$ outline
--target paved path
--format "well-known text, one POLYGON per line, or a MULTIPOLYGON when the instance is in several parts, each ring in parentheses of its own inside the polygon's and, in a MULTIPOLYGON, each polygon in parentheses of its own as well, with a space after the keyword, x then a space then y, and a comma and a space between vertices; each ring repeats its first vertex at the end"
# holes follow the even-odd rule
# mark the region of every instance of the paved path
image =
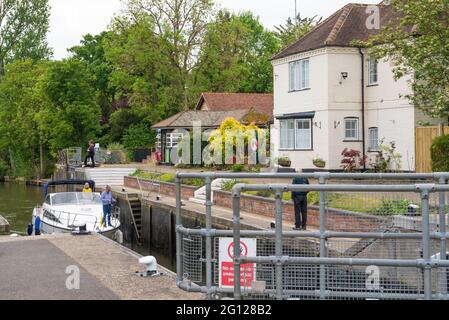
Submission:
POLYGON ((168 270, 160 268, 164 275, 156 278, 140 278, 135 275, 135 271, 143 271, 142 266, 138 264, 138 255, 105 238, 96 235, 79 237, 68 235, 49 235, 40 237, 26 237, 20 238, 0 237, 0 299, 31 299, 50 300, 54 299, 73 300, 89 300, 130 299, 161 300, 202 299, 203 295, 186 293, 176 287, 174 275, 168 270), (73 265, 79 267, 80 273, 80 290, 67 290, 66 285, 66 268, 73 265))

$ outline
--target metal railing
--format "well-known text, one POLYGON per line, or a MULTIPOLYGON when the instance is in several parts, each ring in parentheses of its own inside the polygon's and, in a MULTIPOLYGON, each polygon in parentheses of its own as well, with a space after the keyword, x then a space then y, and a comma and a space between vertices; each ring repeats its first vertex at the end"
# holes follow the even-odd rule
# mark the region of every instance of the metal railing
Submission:
MULTIPOLYGON (((59 210, 50 209, 41 207, 37 209, 43 210, 44 214, 44 218, 51 220, 60 224, 69 229, 73 229, 79 218, 83 218, 83 223, 88 222, 93 224, 93 229, 95 230, 101 226, 99 221, 97 217, 92 215, 86 214, 76 213, 59 210), (56 221, 51 218, 52 217, 45 216, 45 212, 47 212, 53 216, 56 221)), ((119 208, 114 207, 114 211, 112 214, 113 219, 111 220, 113 228, 117 228, 119 222, 118 218, 120 214, 119 208)))
POLYGON ((178 173, 176 178, 177 284, 182 290, 205 293, 210 298, 216 295, 229 295, 237 299, 439 299, 448 299, 448 277, 449 263, 447 250, 448 244, 446 195, 449 191, 449 173, 421 174, 344 174, 338 173, 276 174, 178 173), (212 214, 213 210, 211 182, 215 179, 291 179, 295 177, 318 179, 317 185, 263 184, 237 184, 232 191, 233 230, 219 230, 212 227, 212 214), (292 191, 318 193, 318 231, 288 231, 283 228, 284 216, 283 195, 292 191), (242 230, 240 209, 242 193, 262 191, 274 193, 275 230, 242 230), (206 187, 205 224, 204 229, 189 229, 182 225, 181 179, 204 178, 206 187), (240 247, 242 239, 253 238, 257 239, 257 255, 240 256, 240 250, 236 250, 233 262, 234 283, 233 288, 221 287, 217 282, 220 267, 216 245, 218 238, 233 238, 234 247, 240 247), (254 286, 246 287, 241 283, 241 269, 244 264, 255 264, 254 286), (374 267, 380 271, 376 286, 367 288, 367 267, 374 267), (338 198, 344 202, 356 202, 357 195, 362 195, 360 203, 354 209, 336 210, 338 198), (400 206, 403 201, 418 202, 417 213, 412 217, 400 206), (350 180, 358 179, 357 184, 327 184, 331 179, 350 180), (186 240, 197 244, 197 250, 190 245, 185 249, 186 240), (366 184, 370 180, 382 180, 384 184, 366 184), (407 184, 388 184, 388 181, 403 181, 407 184), (205 276, 197 274, 205 264, 205 276), (383 210, 371 207, 372 202, 383 210), (342 230, 339 225, 349 225, 342 230))

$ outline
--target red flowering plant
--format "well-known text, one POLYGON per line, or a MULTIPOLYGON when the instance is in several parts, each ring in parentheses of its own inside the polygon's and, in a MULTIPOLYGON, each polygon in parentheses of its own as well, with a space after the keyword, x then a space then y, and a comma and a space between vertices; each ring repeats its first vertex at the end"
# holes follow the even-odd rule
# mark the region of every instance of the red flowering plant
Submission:
POLYGON ((366 163, 368 158, 366 155, 362 157, 362 153, 359 151, 352 149, 345 148, 342 152, 341 154, 343 158, 341 162, 341 166, 345 172, 351 172, 361 167, 364 167, 366 163))

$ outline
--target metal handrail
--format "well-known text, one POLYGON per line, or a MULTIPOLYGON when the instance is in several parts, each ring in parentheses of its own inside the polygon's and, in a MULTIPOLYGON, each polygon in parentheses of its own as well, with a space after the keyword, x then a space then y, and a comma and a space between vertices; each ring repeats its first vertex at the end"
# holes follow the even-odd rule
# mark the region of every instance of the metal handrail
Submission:
MULTIPOLYGON (((280 286, 270 293, 275 294, 277 298, 282 298, 282 265, 288 257, 283 257, 281 242, 277 241, 276 256, 257 258, 253 257, 239 258, 237 252, 234 264, 234 290, 212 286, 212 274, 210 266, 212 262, 212 237, 234 235, 234 242, 238 244, 241 236, 267 236, 278 239, 284 237, 309 237, 318 238, 320 242, 320 254, 318 260, 312 261, 320 266, 320 285, 315 292, 317 297, 324 298, 335 293, 328 293, 325 286, 326 280, 325 263, 338 261, 321 259, 327 257, 326 240, 332 237, 348 238, 423 239, 423 258, 410 262, 423 270, 424 277, 424 295, 420 294, 415 297, 448 299, 447 288, 443 285, 440 294, 432 295, 430 270, 438 265, 443 273, 442 277, 446 280, 447 261, 437 263, 430 257, 430 239, 436 240, 441 239, 440 252, 445 256, 447 235, 445 218, 447 209, 445 203, 449 186, 446 185, 449 179, 449 172, 441 173, 332 173, 328 172, 308 173, 235 173, 205 172, 203 173, 176 173, 176 228, 177 284, 181 289, 194 292, 203 292, 209 296, 216 293, 235 293, 234 298, 241 298, 240 273, 239 267, 241 263, 255 258, 265 262, 273 262, 276 266, 276 283, 280 286), (325 192, 336 191, 345 192, 386 192, 390 191, 401 192, 413 192, 421 195, 423 213, 423 233, 399 234, 340 232, 331 232, 326 230, 325 225, 326 209, 325 192), (211 223, 212 218, 211 181, 218 178, 231 179, 292 179, 297 177, 301 178, 318 179, 320 185, 309 185, 305 186, 284 184, 258 185, 251 185, 239 184, 234 187, 233 196, 234 225, 232 230, 216 230, 212 228, 211 223), (282 193, 293 191, 318 191, 320 195, 320 230, 316 232, 306 232, 300 233, 293 231, 284 232, 282 228, 282 193), (276 231, 260 231, 256 230, 246 231, 240 230, 240 192, 256 190, 269 190, 276 193, 276 231), (182 179, 197 178, 204 179, 206 183, 206 227, 202 230, 185 228, 182 224, 181 191, 182 179), (204 237, 206 242, 205 260, 207 268, 206 273, 206 284, 202 286, 186 281, 183 274, 183 256, 182 235, 198 235, 204 237), (329 179, 356 180, 409 180, 403 185, 325 185, 329 179), (439 232, 430 233, 429 208, 429 197, 431 193, 439 193, 439 232), (416 180, 414 185, 410 180, 416 180), (435 183, 426 183, 430 180, 435 183)), ((353 259, 349 259, 342 262, 365 262, 353 259)), ((375 259, 368 261, 376 263, 375 259)), ((362 293, 358 297, 365 297, 362 293)))

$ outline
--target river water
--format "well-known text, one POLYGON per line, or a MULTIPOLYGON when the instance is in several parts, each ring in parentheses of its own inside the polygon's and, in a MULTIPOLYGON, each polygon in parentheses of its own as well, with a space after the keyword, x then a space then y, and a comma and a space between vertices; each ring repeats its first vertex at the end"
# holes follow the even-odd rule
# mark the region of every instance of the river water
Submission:
MULTIPOLYGON (((0 183, 0 215, 7 219, 11 226, 11 231, 18 233, 26 233, 28 225, 31 221, 32 212, 34 207, 43 203, 43 190, 41 187, 27 186, 23 184, 11 183, 0 183)), ((124 244, 131 249, 143 255, 152 255, 156 256, 160 264, 172 270, 175 270, 174 254, 175 256, 174 248, 160 248, 160 242, 163 242, 165 238, 159 237, 156 247, 152 242, 142 246, 134 244, 124 244), (170 255, 168 252, 172 251, 170 255)))
POLYGON ((33 209, 36 205, 42 205, 43 199, 43 192, 41 187, 27 186, 23 184, 11 183, 0 183, 0 215, 6 218, 9 222, 11 226, 11 230, 17 232, 26 233, 27 225, 30 223, 33 209))

